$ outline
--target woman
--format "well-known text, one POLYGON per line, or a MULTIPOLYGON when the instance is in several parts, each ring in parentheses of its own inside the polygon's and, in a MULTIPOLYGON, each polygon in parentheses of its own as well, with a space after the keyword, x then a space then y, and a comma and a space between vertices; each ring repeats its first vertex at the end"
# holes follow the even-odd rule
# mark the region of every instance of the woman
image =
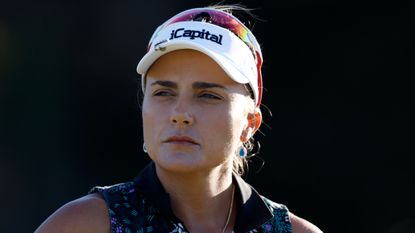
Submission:
POLYGON ((290 213, 284 205, 278 204, 260 195, 241 178, 247 154, 251 147, 251 139, 262 123, 260 107, 262 92, 262 79, 261 74, 262 56, 260 48, 254 36, 238 19, 227 12, 238 7, 212 7, 191 9, 180 13, 167 21, 156 30, 150 41, 147 54, 142 58, 137 67, 138 73, 142 75, 143 102, 142 107, 144 150, 148 154, 152 161, 133 181, 105 187, 96 187, 91 190, 90 194, 67 204, 58 210, 39 227, 36 232, 205 232, 237 233, 242 232, 321 232, 317 227, 305 220, 290 213))

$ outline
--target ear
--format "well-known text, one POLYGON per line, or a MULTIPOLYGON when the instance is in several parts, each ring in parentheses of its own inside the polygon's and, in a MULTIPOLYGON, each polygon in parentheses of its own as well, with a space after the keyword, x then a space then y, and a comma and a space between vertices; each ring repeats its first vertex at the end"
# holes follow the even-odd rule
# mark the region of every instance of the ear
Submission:
POLYGON ((248 123, 246 127, 244 129, 241 135, 240 140, 243 142, 245 142, 249 140, 255 133, 259 128, 261 124, 262 120, 262 116, 261 111, 257 108, 256 108, 254 113, 248 113, 247 117, 248 123))

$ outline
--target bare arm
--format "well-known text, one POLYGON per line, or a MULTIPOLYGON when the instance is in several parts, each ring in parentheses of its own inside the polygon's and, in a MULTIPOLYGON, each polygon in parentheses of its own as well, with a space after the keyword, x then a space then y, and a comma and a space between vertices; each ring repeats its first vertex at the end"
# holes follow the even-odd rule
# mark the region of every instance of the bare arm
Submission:
POLYGON ((323 233, 318 227, 304 219, 297 216, 291 213, 289 213, 290 220, 292 224, 293 232, 294 233, 323 233))
POLYGON ((36 229, 35 233, 53 233, 57 232, 64 233, 96 233, 110 232, 110 226, 107 207, 105 201, 97 194, 91 194, 70 202, 61 207, 41 224, 38 229, 36 229))

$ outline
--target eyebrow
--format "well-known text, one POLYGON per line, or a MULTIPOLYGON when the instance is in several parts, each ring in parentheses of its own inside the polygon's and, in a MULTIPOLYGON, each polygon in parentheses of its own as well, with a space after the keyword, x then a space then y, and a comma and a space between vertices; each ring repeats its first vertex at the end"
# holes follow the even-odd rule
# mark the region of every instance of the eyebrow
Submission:
POLYGON ((192 84, 192 87, 195 89, 202 89, 215 88, 228 89, 224 86, 216 83, 200 82, 196 82, 192 84))
POLYGON ((163 81, 159 80, 154 82, 150 85, 152 86, 157 85, 173 88, 177 88, 177 84, 175 82, 169 81, 163 81))
MULTIPOLYGON (((216 88, 227 89, 225 86, 215 83, 201 82, 196 82, 192 84, 193 89, 201 89, 216 88)), ((159 80, 152 83, 151 86, 158 85, 171 88, 178 88, 178 87, 177 83, 170 81, 165 81, 159 80)))

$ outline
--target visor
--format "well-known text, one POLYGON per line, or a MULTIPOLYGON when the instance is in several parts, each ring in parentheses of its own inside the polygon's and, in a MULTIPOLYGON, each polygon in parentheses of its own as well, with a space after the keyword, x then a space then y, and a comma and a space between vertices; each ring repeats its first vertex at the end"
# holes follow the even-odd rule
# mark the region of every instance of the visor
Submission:
POLYGON ((143 91, 145 86, 145 74, 154 62, 163 55, 169 52, 182 49, 191 49, 199 51, 207 55, 215 61, 226 73, 231 79, 238 83, 245 84, 249 84, 253 92, 255 101, 259 107, 262 95, 262 79, 261 74, 262 56, 258 44, 250 31, 233 16, 224 12, 208 8, 199 8, 186 11, 181 13, 167 21, 156 30, 151 39, 149 44, 148 51, 140 61, 137 67, 137 72, 142 75, 142 85, 143 91), (211 22, 189 20, 185 16, 191 14, 195 18, 196 13, 208 15, 211 22), (223 28, 228 24, 235 28, 223 28))

